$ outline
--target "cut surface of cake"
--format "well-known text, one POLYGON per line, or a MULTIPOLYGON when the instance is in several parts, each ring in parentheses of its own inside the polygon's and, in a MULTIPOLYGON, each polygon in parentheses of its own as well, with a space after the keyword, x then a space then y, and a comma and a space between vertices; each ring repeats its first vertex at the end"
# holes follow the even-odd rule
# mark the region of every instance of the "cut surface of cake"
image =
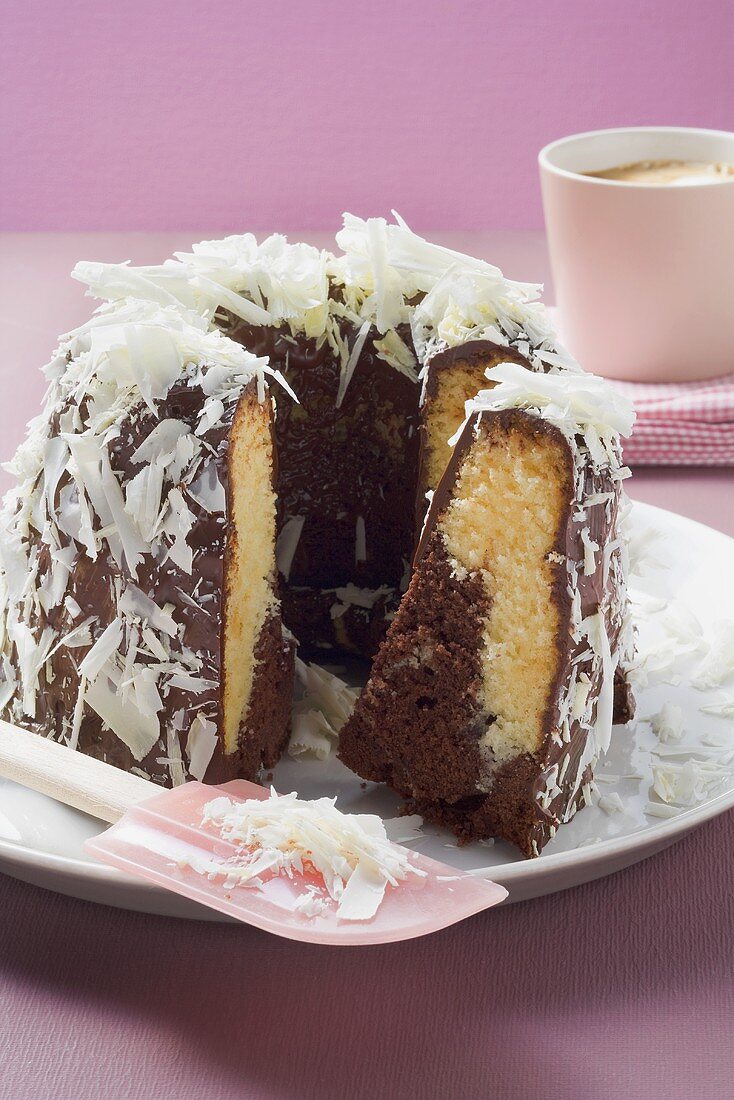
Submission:
POLYGON ((424 370, 420 457, 418 483, 416 520, 420 529, 425 518, 427 507, 426 494, 433 491, 438 484, 451 457, 453 449, 451 441, 457 429, 464 419, 466 402, 488 386, 486 371, 502 362, 515 362, 528 366, 528 358, 512 347, 508 347, 486 340, 472 340, 457 346, 438 351, 428 361, 424 370))
POLYGON ((271 402, 265 380, 268 364, 205 325, 200 318, 145 302, 124 300, 99 312, 88 324, 64 337, 46 372, 50 384, 43 409, 12 462, 18 485, 6 496, 2 516, 0 591, 2 602, 2 713, 10 720, 164 784, 177 784, 189 776, 210 781, 249 776, 276 762, 289 735, 293 645, 283 641, 275 562, 276 510, 271 402))
POLYGON ((570 819, 584 800, 595 762, 608 746, 613 722, 631 718, 631 699, 624 677, 632 646, 625 583, 627 569, 623 517, 626 508, 619 436, 629 434, 634 414, 600 379, 570 373, 539 375, 516 363, 502 363, 486 372, 495 389, 482 392, 467 405, 468 418, 433 497, 417 554, 410 586, 373 666, 371 677, 340 737, 340 758, 363 778, 390 783, 420 813, 451 828, 463 840, 499 836, 517 845, 525 856, 537 855, 561 823, 570 819))

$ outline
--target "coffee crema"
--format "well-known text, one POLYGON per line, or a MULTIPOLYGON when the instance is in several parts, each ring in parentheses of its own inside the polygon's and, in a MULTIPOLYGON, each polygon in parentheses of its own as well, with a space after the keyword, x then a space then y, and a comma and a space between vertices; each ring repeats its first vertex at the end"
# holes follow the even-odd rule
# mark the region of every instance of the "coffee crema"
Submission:
POLYGON ((666 185, 675 186, 694 184, 712 184, 734 180, 734 165, 721 162, 670 160, 645 160, 617 166, 602 170, 578 173, 592 178, 654 186, 666 185))

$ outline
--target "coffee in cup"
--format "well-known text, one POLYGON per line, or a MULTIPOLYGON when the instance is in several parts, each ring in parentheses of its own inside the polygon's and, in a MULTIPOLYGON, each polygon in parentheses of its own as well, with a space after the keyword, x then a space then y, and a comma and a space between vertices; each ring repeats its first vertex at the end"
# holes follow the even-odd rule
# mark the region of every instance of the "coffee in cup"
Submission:
POLYGON ((545 218, 561 335, 569 350, 586 370, 610 377, 642 381, 684 381, 734 373, 734 133, 674 127, 636 127, 574 135, 548 145, 539 156, 545 218))
POLYGON ((689 184, 711 184, 728 180, 734 178, 734 165, 722 162, 674 160, 644 160, 605 169, 580 173, 595 178, 637 184, 658 186, 662 185, 677 186, 689 184))

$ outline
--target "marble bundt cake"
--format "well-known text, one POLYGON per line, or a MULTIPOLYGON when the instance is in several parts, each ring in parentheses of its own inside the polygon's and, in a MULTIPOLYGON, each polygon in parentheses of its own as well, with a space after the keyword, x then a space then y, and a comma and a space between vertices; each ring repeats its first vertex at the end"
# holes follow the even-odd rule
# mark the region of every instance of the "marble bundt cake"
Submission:
POLYGON ((64 338, 46 372, 50 383, 43 409, 12 463, 18 486, 5 498, 0 543, 0 577, 2 669, 0 704, 4 717, 100 758, 169 785, 190 776, 215 782, 250 775, 276 762, 289 735, 293 644, 283 640, 275 563, 276 513, 271 401, 265 379, 270 367, 196 317, 150 303, 126 301, 102 310, 88 323, 64 338))
POLYGON ((633 653, 626 593, 626 544, 621 527, 625 504, 619 436, 630 434, 633 416, 629 406, 596 377, 569 374, 533 374, 518 363, 503 363, 487 373, 498 386, 467 403, 468 418, 434 495, 416 557, 414 576, 340 741, 340 758, 363 778, 390 783, 420 813, 449 827, 464 839, 500 836, 516 844, 526 856, 535 855, 580 805, 596 759, 608 747, 612 723, 632 717, 624 670, 633 653))
MULTIPOLYGON (((391 620, 396 620, 342 745, 343 758, 361 775, 383 778, 467 837, 497 831, 534 852, 579 798, 592 705, 598 722, 617 666, 621 700, 627 642, 609 617, 623 612, 624 545, 617 528, 621 472, 614 433, 598 436, 603 398, 558 345, 535 285, 508 281, 496 267, 418 238, 404 223, 345 216, 337 255, 273 236, 258 244, 251 234, 203 243, 153 268, 81 262, 73 272, 103 304, 88 323, 64 338, 51 364, 45 407, 13 461, 18 486, 5 500, 0 551, 0 712, 11 720, 165 784, 255 775, 275 763, 288 737, 295 638, 304 650, 374 655, 391 620), (562 700, 573 697, 572 717, 538 710, 550 673, 536 685, 535 725, 502 743, 496 738, 505 721, 484 676, 483 630, 496 605, 488 597, 494 549, 513 545, 515 522, 500 523, 503 508, 515 507, 506 487, 486 506, 482 478, 494 486, 502 455, 507 479, 514 464, 537 489, 518 513, 523 523, 546 522, 547 562, 535 545, 524 574, 554 591, 545 649, 577 663, 562 700), (445 597, 446 627, 461 618, 464 657, 450 673, 468 692, 452 718, 454 696, 419 686, 431 673, 432 647, 413 646, 428 610, 428 602, 445 597), (461 563, 464 535, 449 524, 465 510, 476 502, 477 546, 489 530, 486 557, 453 569, 449 538, 461 563), (450 439, 463 422, 465 402, 501 380, 503 412, 484 394, 453 458, 450 439), (501 768, 523 806, 513 825, 497 798, 501 768), (578 392, 594 396, 594 415, 569 436, 578 392), (437 487, 410 590, 398 612, 430 496, 437 487), (600 642, 591 627, 605 619, 612 660, 599 665, 600 642), (557 641, 570 620, 585 633, 572 652, 557 641), (560 793, 527 793, 555 775, 560 793), (592 615, 589 602, 601 582, 607 594, 592 615), (551 397, 572 401, 564 421, 551 397), (476 485, 463 472, 477 459, 476 485), (377 727, 393 724, 394 743, 377 727), (550 798, 550 817, 535 813, 550 798)), ((517 627, 531 640, 537 615, 517 584, 517 627)))

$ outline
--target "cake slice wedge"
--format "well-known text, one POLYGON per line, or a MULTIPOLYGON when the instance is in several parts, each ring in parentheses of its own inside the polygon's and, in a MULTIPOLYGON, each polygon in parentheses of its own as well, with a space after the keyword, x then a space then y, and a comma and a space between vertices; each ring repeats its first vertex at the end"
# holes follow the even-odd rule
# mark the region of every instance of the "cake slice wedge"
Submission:
POLYGON ((374 664, 371 677, 341 735, 340 757, 363 778, 387 782, 409 801, 413 810, 452 829, 462 840, 498 836, 516 844, 525 856, 534 856, 586 799, 595 761, 608 747, 613 721, 631 718, 631 702, 624 671, 633 650, 626 595, 627 553, 622 521, 626 506, 619 436, 632 430, 633 411, 600 380, 587 375, 537 374, 516 363, 504 363, 486 371, 495 388, 466 403, 468 416, 433 498, 416 556, 412 581, 374 664))
POLYGON ((294 657, 292 641, 284 640, 277 586, 275 460, 272 404, 266 378, 274 374, 268 363, 181 310, 128 299, 101 309, 87 324, 64 337, 46 372, 50 383, 44 406, 12 462, 17 481, 0 512, 0 715, 21 726, 170 787, 190 777, 209 782, 256 777, 261 767, 274 766, 288 738, 294 657))

